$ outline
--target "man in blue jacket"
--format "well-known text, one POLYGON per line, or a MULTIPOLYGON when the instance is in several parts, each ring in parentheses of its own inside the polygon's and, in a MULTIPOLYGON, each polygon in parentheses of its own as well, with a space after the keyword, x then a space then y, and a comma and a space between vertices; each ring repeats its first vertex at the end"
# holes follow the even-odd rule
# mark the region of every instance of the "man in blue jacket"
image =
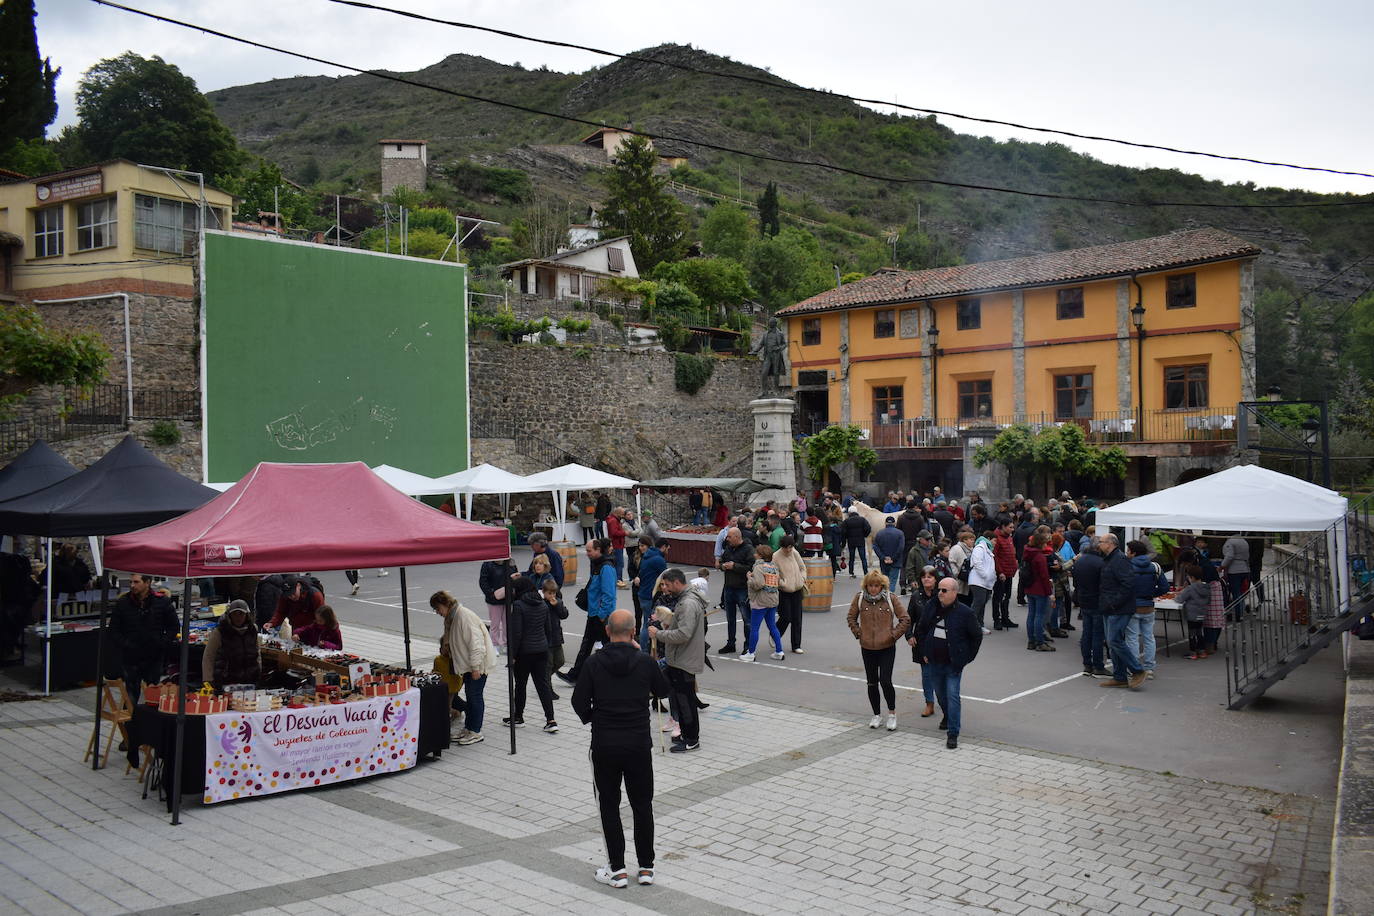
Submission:
MULTIPOLYGON (((638 575, 632 584, 637 587, 640 606, 643 610, 639 636, 641 651, 647 654, 651 650, 648 635, 649 620, 653 615, 653 603, 654 587, 659 577, 667 567, 665 554, 668 549, 668 540, 661 538, 646 548, 641 556, 638 575)), ((641 545, 648 541, 648 537, 640 537, 641 545)))
POLYGON ((873 547, 878 559, 880 570, 889 580, 890 586, 896 583, 896 576, 900 571, 904 556, 903 550, 905 543, 905 538, 902 532, 896 525, 896 516, 887 516, 884 528, 875 534, 873 541, 873 547))
MULTIPOLYGON (((589 564, 589 580, 585 590, 587 621, 579 651, 572 668, 565 672, 558 672, 558 676, 567 683, 575 685, 583 665, 598 642, 604 644, 608 641, 605 628, 606 621, 615 609, 616 597, 616 568, 610 557, 611 552, 610 541, 606 538, 599 538, 587 543, 585 549, 589 564)), ((633 614, 629 631, 633 632, 633 614)))
POLYGON ((1128 636, 1136 609, 1135 590, 1135 573, 1130 560, 1120 549, 1117 537, 1111 533, 1100 535, 1099 548, 1105 558, 1099 585, 1099 608, 1104 617, 1106 638, 1113 664, 1113 677, 1102 682, 1101 686, 1138 688, 1148 677, 1128 636))
POLYGON ((938 582, 938 600, 925 608, 917 625, 914 639, 922 660, 927 666, 944 716, 939 727, 947 731, 947 747, 955 750, 961 727, 961 707, 960 688, 963 669, 975 659, 981 645, 983 633, 975 615, 968 606, 959 601, 959 581, 948 576, 938 582))

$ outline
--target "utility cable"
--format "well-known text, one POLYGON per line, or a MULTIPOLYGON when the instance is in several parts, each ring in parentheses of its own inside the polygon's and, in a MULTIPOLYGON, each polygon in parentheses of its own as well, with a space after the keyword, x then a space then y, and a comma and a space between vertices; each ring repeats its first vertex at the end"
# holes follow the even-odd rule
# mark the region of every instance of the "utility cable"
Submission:
POLYGON ((1154 150, 1221 160, 1340 175, 1374 178, 1374 174, 1359 171, 1334 169, 1207 152, 1101 136, 903 104, 893 101, 863 98, 800 85, 781 80, 771 80, 746 74, 731 73, 635 54, 624 54, 584 45, 532 36, 502 29, 435 17, 357 0, 327 0, 336 4, 387 13, 407 18, 495 35, 549 46, 581 51, 618 59, 658 65, 692 73, 729 79, 867 105, 896 108, 912 112, 1086 140, 1106 142, 1136 148, 1154 150))
MULTIPOLYGON (((1169 207, 1234 210, 1331 208, 1374 205, 1374 198, 1352 201, 1258 204, 1203 203, 1180 201, 1135 201, 1043 192, 930 178, 919 178, 884 175, 824 162, 771 155, 663 133, 656 134, 625 127, 622 132, 650 139, 664 140, 768 162, 817 168, 867 179, 896 184, 922 184, 970 190, 1010 194, 1033 198, 1138 207, 1169 207)), ((265 50, 372 77, 520 112, 601 129, 605 124, 576 117, 433 85, 384 71, 370 70, 233 35, 205 26, 134 8, 108 0, 90 0, 96 4, 265 50)))

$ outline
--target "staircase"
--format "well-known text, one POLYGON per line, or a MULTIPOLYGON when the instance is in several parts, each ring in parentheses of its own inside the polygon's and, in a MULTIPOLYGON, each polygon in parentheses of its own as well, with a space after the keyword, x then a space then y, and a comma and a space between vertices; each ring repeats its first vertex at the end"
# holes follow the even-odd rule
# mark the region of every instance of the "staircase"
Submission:
POLYGON ((1344 519, 1289 552, 1280 564, 1251 587, 1250 594, 1232 601, 1228 608, 1228 619, 1240 610, 1244 615, 1239 622, 1229 624, 1226 631, 1228 671, 1228 708, 1242 709, 1357 624, 1364 617, 1374 612, 1374 575, 1368 559, 1374 555, 1374 531, 1369 514, 1374 510, 1374 498, 1367 498, 1349 511, 1344 519), (1345 568, 1333 567, 1332 547, 1343 537, 1348 547, 1345 568))

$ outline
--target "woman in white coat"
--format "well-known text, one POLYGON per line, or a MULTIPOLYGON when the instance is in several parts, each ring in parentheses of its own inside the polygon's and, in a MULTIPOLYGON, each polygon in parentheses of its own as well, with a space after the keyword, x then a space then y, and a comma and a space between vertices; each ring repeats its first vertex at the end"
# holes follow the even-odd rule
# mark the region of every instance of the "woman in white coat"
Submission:
POLYGON ((461 676, 466 700, 454 693, 452 701, 453 710, 465 713, 464 727, 455 738, 457 745, 471 745, 483 741, 482 731, 485 707, 484 694, 488 673, 496 668, 499 659, 487 627, 473 611, 460 604, 449 592, 440 590, 430 597, 430 605, 444 620, 444 629, 440 645, 441 654, 448 659, 453 677, 461 676))

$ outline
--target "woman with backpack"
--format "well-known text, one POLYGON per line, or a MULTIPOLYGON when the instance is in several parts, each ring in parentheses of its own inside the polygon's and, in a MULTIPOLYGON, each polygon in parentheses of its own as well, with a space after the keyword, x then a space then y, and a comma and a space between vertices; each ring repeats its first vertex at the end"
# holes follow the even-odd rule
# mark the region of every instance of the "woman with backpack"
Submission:
POLYGON ((889 589, 889 579, 876 569, 865 574, 860 592, 853 598, 847 617, 849 628, 860 644, 866 677, 868 697, 874 714, 868 725, 876 730, 883 722, 879 700, 880 688, 887 707, 886 729, 893 732, 896 728, 896 695, 892 679, 896 642, 910 629, 910 618, 903 604, 889 589))

